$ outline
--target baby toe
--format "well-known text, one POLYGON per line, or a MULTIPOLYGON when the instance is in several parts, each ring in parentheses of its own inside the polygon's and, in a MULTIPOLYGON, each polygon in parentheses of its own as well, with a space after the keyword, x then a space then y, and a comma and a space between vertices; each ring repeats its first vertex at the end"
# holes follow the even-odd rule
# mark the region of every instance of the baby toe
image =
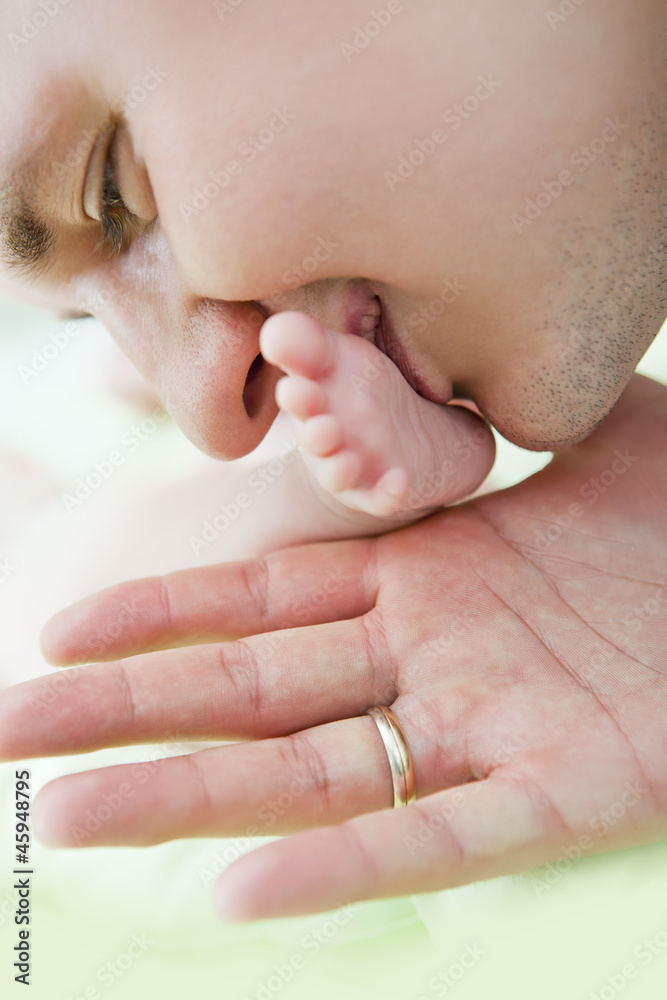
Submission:
POLYGON ((302 432, 302 443, 312 454, 322 457, 327 456, 341 447, 343 436, 342 428, 338 419, 330 414, 322 414, 309 419, 304 426, 302 432))
POLYGON ((281 368, 289 374, 301 375, 313 379, 324 377, 331 369, 334 359, 334 335, 328 331, 316 320, 306 314, 292 311, 285 311, 269 317, 264 324, 260 333, 260 347, 263 355, 268 362, 281 368))
POLYGON ((303 420, 316 416, 326 409, 327 401, 326 393, 320 385, 306 378, 296 376, 280 379, 276 387, 276 402, 283 411, 298 419, 303 420))
POLYGON ((323 487, 333 493, 355 488, 358 484, 362 473, 362 462, 360 456, 348 450, 344 450, 322 460, 317 473, 317 478, 323 487))

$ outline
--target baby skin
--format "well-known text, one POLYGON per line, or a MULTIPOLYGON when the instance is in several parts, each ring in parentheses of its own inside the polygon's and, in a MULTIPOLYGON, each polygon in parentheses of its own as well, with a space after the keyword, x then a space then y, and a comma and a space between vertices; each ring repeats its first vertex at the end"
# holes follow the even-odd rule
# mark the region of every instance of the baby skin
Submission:
POLYGON ((264 358, 287 374, 277 385, 276 398, 281 409, 292 417, 299 455, 294 472, 301 480, 297 514, 310 541, 375 534, 412 522, 474 491, 491 469, 496 451, 492 434, 479 418, 463 407, 439 405, 416 394, 393 362, 369 341, 360 336, 332 332, 304 313, 285 311, 269 317, 261 330, 260 345, 264 358))

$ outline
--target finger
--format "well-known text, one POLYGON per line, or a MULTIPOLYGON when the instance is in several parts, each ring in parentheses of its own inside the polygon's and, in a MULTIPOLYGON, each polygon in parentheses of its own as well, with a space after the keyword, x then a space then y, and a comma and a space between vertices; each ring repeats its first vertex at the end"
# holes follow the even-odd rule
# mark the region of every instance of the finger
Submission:
POLYGON ((546 815, 520 784, 497 779, 497 770, 493 778, 440 792, 399 810, 386 810, 355 818, 339 826, 304 832, 263 847, 235 861, 220 878, 214 890, 215 907, 224 919, 235 921, 298 915, 332 909, 346 902, 428 892, 520 871, 548 861, 557 845, 557 837, 569 836, 561 828, 551 829, 546 815))
POLYGON ((58 665, 118 659, 141 652, 216 641, 296 626, 348 619, 364 613, 374 605, 377 588, 370 542, 354 541, 299 546, 255 560, 194 569, 124 583, 97 593, 60 612, 46 625, 41 638, 42 652, 48 662, 58 665))
MULTIPOLYGON (((319 726, 283 737, 220 747, 145 763, 117 765, 58 778, 41 790, 34 803, 34 820, 40 837, 57 846, 90 846, 104 844, 152 845, 172 838, 284 834, 305 828, 341 822, 365 812, 381 809, 393 803, 393 785, 386 751, 374 721, 365 715, 319 726)), ((406 723, 404 728, 411 747, 417 787, 424 796, 453 781, 470 780, 471 772, 453 760, 438 768, 435 761, 441 756, 428 737, 406 723)), ((444 724, 456 731, 461 747, 467 742, 458 710, 453 707, 444 724)))
POLYGON ((372 652, 373 621, 354 620, 255 636, 225 644, 212 644, 145 654, 115 663, 68 670, 9 688, 0 695, 0 758, 8 759, 88 751, 99 748, 162 741, 167 731, 172 739, 246 739, 280 735, 337 719, 358 715, 373 703, 390 704, 396 696, 396 671, 388 653, 379 671, 372 652), (331 649, 337 650, 334 663, 331 659, 331 649))
POLYGON ((328 724, 293 736, 214 748, 151 762, 114 766, 59 778, 42 788, 35 800, 33 817, 38 835, 49 844, 66 847, 120 844, 148 845, 183 837, 252 836, 285 833, 311 826, 339 822, 366 810, 380 809, 393 799, 392 783, 384 750, 369 716, 328 724))

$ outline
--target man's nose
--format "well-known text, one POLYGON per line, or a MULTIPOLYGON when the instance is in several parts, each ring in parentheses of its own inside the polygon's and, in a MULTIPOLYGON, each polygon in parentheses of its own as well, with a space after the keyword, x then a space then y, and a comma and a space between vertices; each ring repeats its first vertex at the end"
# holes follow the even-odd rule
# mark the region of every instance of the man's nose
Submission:
POLYGON ((262 359, 258 338, 266 315, 255 305, 247 302, 230 303, 219 300, 201 299, 192 307, 186 306, 177 338, 179 347, 161 363, 158 389, 165 406, 187 435, 199 448, 216 458, 233 459, 251 452, 266 435, 278 412, 275 396, 275 385, 283 373, 262 359))
POLYGON ((263 439, 276 416, 275 386, 282 373, 266 363, 260 355, 259 333, 266 315, 252 302, 234 302, 198 297, 182 287, 163 257, 138 261, 134 253, 133 266, 101 269, 83 290, 87 310, 96 315, 157 392, 164 405, 193 444, 214 458, 235 459, 253 450, 263 439))

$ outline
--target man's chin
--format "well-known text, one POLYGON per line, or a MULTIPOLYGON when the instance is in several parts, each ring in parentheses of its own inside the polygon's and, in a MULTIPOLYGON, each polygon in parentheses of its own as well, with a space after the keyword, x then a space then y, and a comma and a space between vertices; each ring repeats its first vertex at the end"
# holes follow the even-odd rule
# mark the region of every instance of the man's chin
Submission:
POLYGON ((554 415, 545 413, 542 419, 527 419, 518 406, 515 412, 500 411, 491 406, 487 408, 480 405, 479 409, 482 414, 503 437, 516 446, 530 451, 543 452, 556 452, 579 444, 591 435, 604 421, 615 404, 616 401, 600 410, 587 409, 583 411, 572 410, 565 419, 554 419, 554 415))

